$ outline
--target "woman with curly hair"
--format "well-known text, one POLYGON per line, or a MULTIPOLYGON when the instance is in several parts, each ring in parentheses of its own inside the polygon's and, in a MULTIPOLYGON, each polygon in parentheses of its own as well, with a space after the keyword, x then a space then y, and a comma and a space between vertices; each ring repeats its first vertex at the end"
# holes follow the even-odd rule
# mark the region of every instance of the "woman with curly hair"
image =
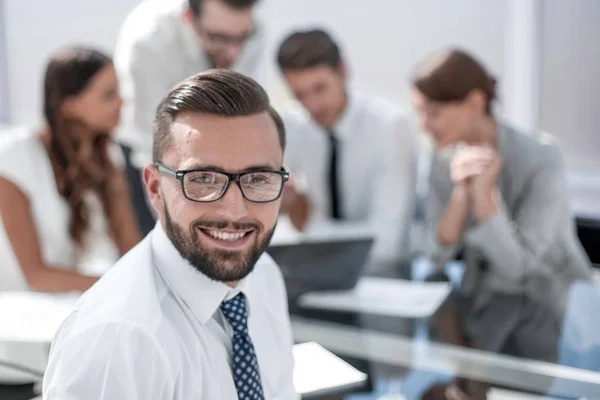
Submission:
POLYGON ((79 268, 101 259, 106 266, 129 250, 141 239, 130 204, 127 184, 119 163, 119 148, 112 142, 111 134, 119 122, 122 101, 119 95, 117 79, 111 59, 98 51, 85 48, 69 48, 56 53, 48 64, 45 76, 44 101, 45 127, 38 132, 13 135, 3 140, 0 146, 0 290, 29 290, 50 292, 87 290, 99 278, 83 274, 79 268))

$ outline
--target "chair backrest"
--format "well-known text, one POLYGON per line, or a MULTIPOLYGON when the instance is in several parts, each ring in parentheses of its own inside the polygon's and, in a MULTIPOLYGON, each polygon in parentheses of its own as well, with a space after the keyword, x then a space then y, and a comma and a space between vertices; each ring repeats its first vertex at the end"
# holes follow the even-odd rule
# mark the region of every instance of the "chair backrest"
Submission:
MULTIPOLYGON (((577 282, 572 285, 569 293, 568 302, 558 346, 558 363, 562 365, 596 372, 600 372, 600 314, 597 310, 600 305, 600 286, 586 282, 577 282)), ((578 393, 581 389, 577 383, 566 379, 556 379, 549 388, 547 394, 551 396, 567 396, 572 397, 572 393, 578 393)))
POLYGON ((559 343, 559 364, 596 371, 600 371, 600 314, 598 310, 600 306, 600 286, 587 282, 577 282, 572 285, 569 293, 568 302, 559 343))

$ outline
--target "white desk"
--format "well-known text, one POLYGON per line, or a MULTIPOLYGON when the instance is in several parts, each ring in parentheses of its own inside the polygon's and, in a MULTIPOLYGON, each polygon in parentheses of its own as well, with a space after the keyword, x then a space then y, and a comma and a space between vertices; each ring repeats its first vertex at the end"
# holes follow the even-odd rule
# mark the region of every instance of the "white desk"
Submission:
MULTIPOLYGON (((0 360, 11 362, 36 371, 44 371, 48 358, 49 346, 56 331, 74 307, 79 295, 78 293, 51 294, 24 292, 0 292, 0 360)), ((14 384, 31 382, 35 377, 30 374, 18 372, 12 369, 0 367, 0 381, 14 384)))

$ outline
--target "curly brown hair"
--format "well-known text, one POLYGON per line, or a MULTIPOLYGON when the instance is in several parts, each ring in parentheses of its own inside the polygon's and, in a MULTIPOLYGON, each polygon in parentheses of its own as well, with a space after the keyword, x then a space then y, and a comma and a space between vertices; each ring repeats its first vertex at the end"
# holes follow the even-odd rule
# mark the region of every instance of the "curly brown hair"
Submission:
POLYGON ((108 222, 109 231, 114 240, 119 238, 118 223, 119 219, 115 202, 118 197, 116 192, 118 172, 109 155, 109 146, 111 139, 109 132, 92 132, 82 122, 68 118, 62 111, 62 105, 69 96, 75 96, 84 91, 93 78, 106 66, 113 62, 109 57, 95 50, 78 47, 61 51, 52 57, 46 69, 44 89, 44 112, 48 128, 47 135, 49 139, 46 143, 60 195, 66 199, 71 213, 69 232, 74 241, 80 246, 84 246, 84 236, 90 226, 90 211, 84 195, 89 191, 98 195, 108 222))

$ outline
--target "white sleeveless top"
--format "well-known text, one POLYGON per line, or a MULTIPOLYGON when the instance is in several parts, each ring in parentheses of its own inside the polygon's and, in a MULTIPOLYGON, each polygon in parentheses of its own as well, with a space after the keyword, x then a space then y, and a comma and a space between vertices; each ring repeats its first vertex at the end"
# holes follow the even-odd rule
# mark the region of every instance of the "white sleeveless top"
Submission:
MULTIPOLYGON (((99 199, 91 193, 86 197, 90 211, 90 227, 84 239, 85 246, 83 251, 76 246, 69 233, 70 211, 67 201, 59 194, 50 158, 41 140, 29 130, 21 130, 4 134, 0 135, 0 176, 12 182, 26 195, 30 203, 30 209, 38 237, 43 262, 49 266, 66 269, 73 268, 83 273, 98 274, 106 271, 119 257, 118 249, 108 233, 105 216, 99 199)), ((29 290, 6 232, 0 214, 0 291, 15 290, 29 290)), ((122 165, 122 160, 118 156, 120 150, 116 145, 113 149, 115 162, 122 165)))

